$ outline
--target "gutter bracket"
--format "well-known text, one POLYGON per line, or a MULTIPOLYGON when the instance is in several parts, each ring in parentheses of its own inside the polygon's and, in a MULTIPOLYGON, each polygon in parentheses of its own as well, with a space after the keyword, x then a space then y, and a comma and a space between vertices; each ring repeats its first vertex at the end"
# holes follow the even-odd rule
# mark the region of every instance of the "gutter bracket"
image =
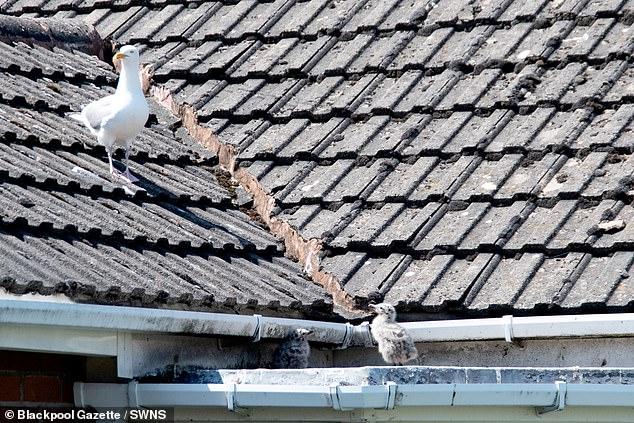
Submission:
POLYGON ((235 397, 236 391, 236 384, 230 384, 229 389, 225 391, 226 398, 227 402, 227 409, 230 411, 236 411, 235 397))
POLYGON ((359 325, 355 327, 355 331, 360 333, 359 338, 362 338, 357 341, 357 344, 362 346, 369 347, 375 347, 376 345, 370 329, 370 322, 364 321, 359 325))
POLYGON ((128 407, 133 408, 139 408, 138 393, 138 382, 136 381, 132 381, 128 383, 128 407))
POLYGON ((251 342, 258 342, 261 340, 262 336, 263 329, 262 322, 262 316, 258 314, 254 314, 253 317, 255 318, 256 322, 256 326, 251 342))
POLYGON ((396 399, 397 389, 398 385, 393 381, 389 381, 385 383, 387 388, 388 388, 387 393, 387 400, 385 409, 387 410, 391 410, 394 408, 396 399))
POLYGON ((553 405, 548 406, 544 407, 537 407, 536 410, 538 415, 542 415, 548 413, 556 411, 561 411, 565 408, 566 404, 567 384, 565 381, 555 381, 556 392, 556 396, 553 405))
POLYGON ((349 409, 342 407, 339 396, 339 384, 335 383, 334 383, 329 386, 329 392, 333 410, 342 411, 349 410, 349 409))
POLYGON ((353 340, 354 331, 355 327, 351 324, 348 322, 346 322, 345 331, 344 337, 340 346, 337 347, 337 349, 347 349, 351 344, 352 338, 353 340))
POLYGON ((503 325, 505 341, 509 343, 513 343, 513 316, 511 315, 506 315, 502 317, 503 321, 503 325))

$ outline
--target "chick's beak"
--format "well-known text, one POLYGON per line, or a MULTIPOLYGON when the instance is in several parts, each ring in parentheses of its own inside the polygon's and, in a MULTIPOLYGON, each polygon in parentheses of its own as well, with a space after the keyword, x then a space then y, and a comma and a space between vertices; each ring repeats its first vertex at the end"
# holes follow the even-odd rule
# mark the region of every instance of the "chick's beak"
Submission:
POLYGON ((121 60, 125 58, 126 56, 126 55, 120 52, 118 52, 114 55, 113 60, 121 60))

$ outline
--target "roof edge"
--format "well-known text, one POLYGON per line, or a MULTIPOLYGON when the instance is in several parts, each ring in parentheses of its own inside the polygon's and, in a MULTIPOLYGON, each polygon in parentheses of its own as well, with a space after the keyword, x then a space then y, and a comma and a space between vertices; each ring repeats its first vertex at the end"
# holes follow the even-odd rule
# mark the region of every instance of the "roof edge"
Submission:
POLYGON ((16 17, 4 15, 0 15, 0 41, 7 43, 14 43, 21 42, 31 45, 38 45, 50 49, 57 47, 69 51, 78 51, 104 59, 104 42, 93 26, 75 21, 45 18, 41 19, 16 17))

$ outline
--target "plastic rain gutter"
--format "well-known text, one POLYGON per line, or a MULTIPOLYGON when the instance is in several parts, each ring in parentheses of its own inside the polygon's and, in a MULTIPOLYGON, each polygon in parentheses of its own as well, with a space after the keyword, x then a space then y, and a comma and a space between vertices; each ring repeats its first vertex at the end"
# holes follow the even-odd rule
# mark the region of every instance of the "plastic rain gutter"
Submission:
POLYGON ((634 407, 634 385, 572 384, 561 382, 542 384, 421 384, 417 385, 388 383, 384 385, 352 386, 333 385, 329 386, 297 385, 239 384, 140 384, 134 381, 127 384, 105 384, 76 382, 74 386, 75 405, 79 407, 222 407, 233 411, 240 408, 275 407, 330 408, 336 410, 371 409, 392 409, 397 407, 452 406, 535 406, 541 413, 563 409, 567 406, 602 407, 634 407))
MULTIPOLYGON (((233 336, 248 337, 256 341, 266 338, 282 338, 291 329, 299 326, 312 329, 311 341, 334 344, 342 348, 355 345, 371 345, 372 341, 367 323, 355 327, 350 324, 270 317, 144 308, 60 303, 22 300, 0 300, 0 347, 12 347, 5 336, 20 334, 7 332, 14 328, 23 332, 26 324, 45 330, 54 328, 67 331, 80 330, 99 333, 114 332, 171 333, 217 336, 233 336)), ((588 337, 634 337, 634 313, 601 314, 530 317, 518 317, 506 316, 499 318, 412 322, 403 323, 417 342, 431 342, 485 340, 505 340, 509 342, 518 339, 588 337)))

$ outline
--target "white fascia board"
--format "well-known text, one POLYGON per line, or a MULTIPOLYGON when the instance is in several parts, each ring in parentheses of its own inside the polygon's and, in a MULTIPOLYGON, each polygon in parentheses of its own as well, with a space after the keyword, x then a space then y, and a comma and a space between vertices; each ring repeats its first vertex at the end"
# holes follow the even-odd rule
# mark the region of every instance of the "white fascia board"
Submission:
POLYGON ((39 325, 27 325, 7 324, 1 323, 0 328, 0 349, 39 352, 62 353, 101 356, 117 356, 118 339, 116 331, 94 330, 88 329, 80 330, 64 327, 54 327, 39 325))

